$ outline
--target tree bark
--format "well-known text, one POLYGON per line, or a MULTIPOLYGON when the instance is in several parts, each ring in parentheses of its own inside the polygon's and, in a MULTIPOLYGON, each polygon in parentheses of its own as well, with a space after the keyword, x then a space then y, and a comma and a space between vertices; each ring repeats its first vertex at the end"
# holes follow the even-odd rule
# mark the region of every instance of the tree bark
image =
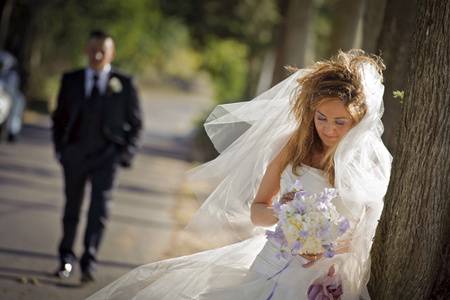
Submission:
POLYGON ((411 48, 412 34, 415 27, 417 4, 417 0, 393 0, 386 3, 385 15, 383 24, 376 48, 374 52, 381 54, 387 68, 384 76, 386 85, 384 96, 385 111, 383 119, 385 127, 385 132, 383 136, 383 140, 390 151, 393 152, 397 143, 397 138, 399 122, 401 111, 401 104, 399 99, 393 97, 393 91, 398 90, 403 91, 406 86, 406 82, 411 56, 411 48))
POLYGON ((283 19, 279 28, 275 65, 272 80, 272 86, 285 78, 289 74, 283 67, 289 65, 301 68, 312 62, 311 45, 311 26, 313 14, 313 4, 312 0, 286 0, 281 2, 281 12, 283 19))
POLYGON ((399 142, 394 155, 393 171, 386 199, 385 209, 378 227, 372 254, 372 277, 369 284, 372 299, 450 299, 447 276, 450 266, 449 252, 450 234, 450 74, 450 2, 426 0, 418 2, 417 19, 412 44, 411 61, 405 93, 406 97, 400 123, 399 142))

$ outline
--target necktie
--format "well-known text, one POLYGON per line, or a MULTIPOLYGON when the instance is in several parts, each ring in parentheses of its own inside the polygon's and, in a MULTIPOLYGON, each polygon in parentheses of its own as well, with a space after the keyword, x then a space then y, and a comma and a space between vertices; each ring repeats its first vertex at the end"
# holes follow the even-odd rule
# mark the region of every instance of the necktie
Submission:
POLYGON ((100 94, 98 87, 98 81, 99 77, 98 74, 94 74, 93 77, 93 86, 91 91, 90 98, 94 99, 98 97, 100 94))

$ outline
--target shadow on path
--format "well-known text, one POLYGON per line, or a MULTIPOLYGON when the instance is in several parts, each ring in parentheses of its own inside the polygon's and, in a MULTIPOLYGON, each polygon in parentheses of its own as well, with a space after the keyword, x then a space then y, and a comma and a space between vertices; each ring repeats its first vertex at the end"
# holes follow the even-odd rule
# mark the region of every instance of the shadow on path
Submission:
POLYGON ((61 177, 60 173, 50 169, 33 166, 26 165, 10 162, 2 162, 1 165, 2 171, 11 172, 22 174, 25 173, 36 176, 43 177, 61 177))
MULTIPOLYGON (((10 274, 7 270, 7 273, 3 273, 3 268, 0 267, 0 280, 7 280, 17 282, 24 284, 30 282, 34 285, 39 286, 43 284, 48 285, 52 285, 57 287, 66 288, 80 288, 84 286, 83 284, 74 282, 75 283, 68 282, 64 282, 57 278, 52 276, 51 274, 45 274, 43 278, 41 273, 37 278, 34 276, 30 275, 30 273, 20 275, 10 274)), ((13 273, 17 273, 17 270, 13 269, 13 273)))
MULTIPOLYGON (((46 212, 51 211, 60 214, 62 210, 62 206, 57 204, 43 203, 38 203, 33 201, 27 200, 12 199, 1 197, 0 200, 0 204, 5 204, 14 208, 8 211, 0 212, 0 216, 4 216, 11 215, 15 213, 22 213, 27 210, 38 211, 42 211, 46 212)), ((144 218, 140 218, 126 215, 118 213, 111 213, 111 220, 115 222, 124 223, 128 225, 140 226, 140 227, 168 229, 172 228, 169 221, 165 222, 156 220, 151 220, 144 218)), ((81 215, 84 216, 86 215, 86 211, 83 211, 81 215)))
MULTIPOLYGON (((19 249, 0 247, 0 255, 9 255, 17 257, 22 257, 39 259, 50 260, 53 262, 60 260, 57 255, 34 251, 19 249)), ((125 269, 132 269, 138 266, 137 264, 133 264, 114 261, 108 260, 100 260, 96 263, 100 266, 111 267, 125 269)), ((52 274, 47 272, 41 271, 36 271, 23 269, 19 269, 7 267, 0 266, 0 272, 5 272, 9 270, 10 272, 15 271, 22 272, 26 272, 30 271, 29 275, 50 275, 52 274)))
POLYGON ((37 124, 25 124, 22 130, 18 139, 17 143, 41 146, 51 145, 51 134, 50 127, 48 126, 37 124))
POLYGON ((191 162, 191 151, 193 144, 193 140, 194 134, 193 132, 185 136, 170 135, 159 134, 155 132, 146 132, 143 138, 144 142, 142 146, 139 150, 140 154, 152 156, 157 156, 191 162))

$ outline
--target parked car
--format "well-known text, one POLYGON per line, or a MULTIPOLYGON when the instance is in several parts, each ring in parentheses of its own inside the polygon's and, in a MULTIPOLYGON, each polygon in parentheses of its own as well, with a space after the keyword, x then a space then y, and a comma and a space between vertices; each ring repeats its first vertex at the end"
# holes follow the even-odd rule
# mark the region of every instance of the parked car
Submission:
POLYGON ((20 77, 18 71, 17 59, 7 51, 0 50, 0 141, 15 141, 20 133, 23 123, 23 116, 26 102, 23 94, 20 90, 20 77))

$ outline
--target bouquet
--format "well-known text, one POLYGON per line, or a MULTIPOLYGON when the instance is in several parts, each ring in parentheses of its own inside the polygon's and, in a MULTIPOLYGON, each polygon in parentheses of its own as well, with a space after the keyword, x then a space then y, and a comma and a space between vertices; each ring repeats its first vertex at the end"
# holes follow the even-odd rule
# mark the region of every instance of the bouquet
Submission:
POLYGON ((293 200, 284 204, 276 203, 273 205, 274 211, 279 221, 274 231, 266 231, 266 237, 281 249, 277 256, 286 258, 290 255, 314 255, 322 253, 327 257, 333 257, 335 254, 335 247, 337 239, 345 233, 349 228, 349 221, 338 213, 331 200, 337 197, 337 191, 332 188, 325 188, 322 193, 314 194, 309 194, 301 189, 301 183, 297 180, 294 185, 292 191, 296 193, 293 200))

